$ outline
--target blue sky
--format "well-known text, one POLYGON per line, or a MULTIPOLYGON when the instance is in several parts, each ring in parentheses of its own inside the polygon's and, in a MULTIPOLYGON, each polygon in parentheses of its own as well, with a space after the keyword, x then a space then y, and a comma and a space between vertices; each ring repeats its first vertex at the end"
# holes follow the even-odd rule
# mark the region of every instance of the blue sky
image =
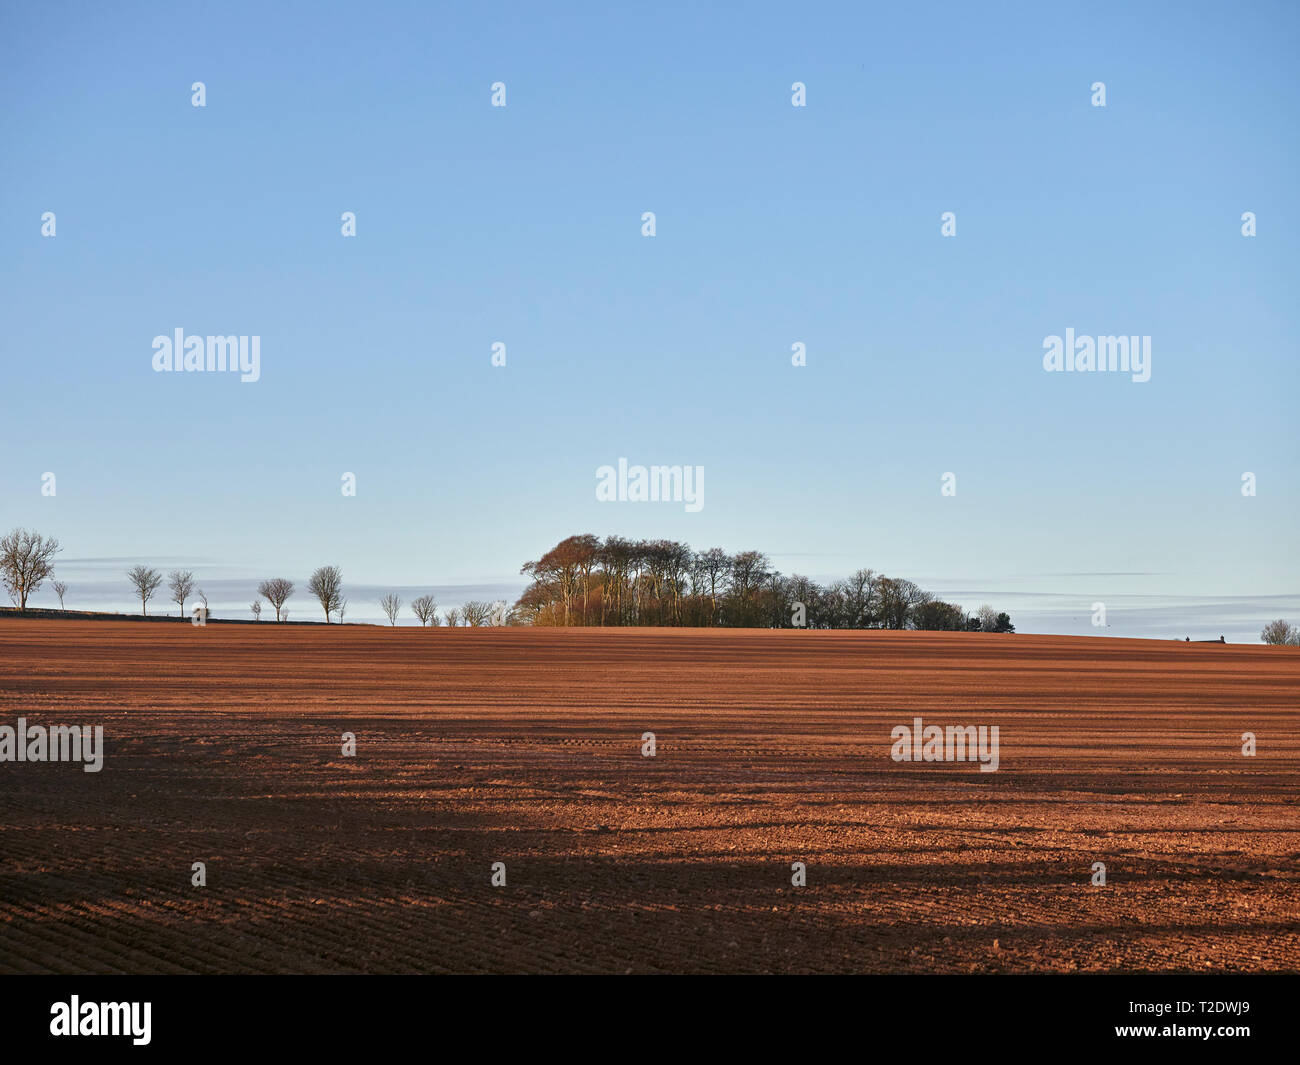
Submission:
POLYGON ((1091 633, 1091 602, 1107 601, 1111 634, 1254 637, 1269 617, 1300 619, 1296 260, 1300 12, 1293 4, 888 5, 128 4, 8 4, 0 14, 0 347, 6 394, 0 425, 0 526, 32 525, 61 538, 71 605, 131 605, 122 558, 188 566, 242 609, 257 577, 341 566, 357 618, 377 616, 380 590, 436 588, 442 602, 521 587, 517 568, 569 533, 588 531, 766 551, 780 570, 831 579, 862 565, 909 577, 972 608, 987 600, 1010 611, 1022 630, 1091 633), (595 468, 619 459, 706 468, 705 508, 595 501, 595 468), (261 336, 261 378, 152 372, 152 338, 174 331, 261 336), (1152 336, 1152 380, 1043 371, 1043 339, 1066 332, 1152 336), (341 212, 356 211, 357 237, 340 236, 341 212), (791 343, 807 344, 808 366, 790 366, 791 343), (807 84, 807 107, 791 107, 792 82, 807 84), (957 236, 940 236, 942 212, 956 212, 957 236), (1241 236, 1242 212, 1257 214, 1258 236, 1241 236), (206 108, 191 107, 192 82, 206 83, 206 108), (357 474, 357 496, 341 496, 342 472, 357 474), (490 365, 492 343, 507 344, 507 366, 490 365), (56 212, 57 236, 41 237, 44 211, 56 212), (1107 107, 1091 106, 1093 82, 1106 83, 1107 107), (656 212, 656 236, 641 236, 642 212, 656 212), (495 81, 507 85, 507 107, 490 106, 495 81), (952 471, 958 494, 941 497, 940 475, 952 471), (1244 471, 1257 475, 1257 496, 1241 496, 1244 471), (57 474, 57 496, 40 494, 45 471, 57 474))

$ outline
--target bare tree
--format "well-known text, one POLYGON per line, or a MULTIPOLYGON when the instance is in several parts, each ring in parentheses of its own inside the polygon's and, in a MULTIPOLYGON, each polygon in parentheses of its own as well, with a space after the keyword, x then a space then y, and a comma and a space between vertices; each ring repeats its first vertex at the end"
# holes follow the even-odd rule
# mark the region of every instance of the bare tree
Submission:
POLYGON ((0 576, 8 593, 21 610, 25 610, 28 599, 53 572, 53 555, 60 550, 57 539, 43 537, 37 532, 19 528, 0 538, 0 576))
POLYGON ((262 609, 262 605, 260 599, 256 599, 251 603, 250 608, 251 612, 255 621, 260 621, 260 617, 262 609))
POLYGON ((730 623, 747 626, 756 624, 758 619, 755 602, 758 591, 768 578, 768 560, 765 554, 752 550, 740 552, 730 558, 730 568, 727 576, 728 586, 736 615, 730 623))
POLYGON ((703 573, 703 582, 708 586, 711 610, 708 624, 713 625, 717 622, 717 609, 718 591, 723 585, 731 566, 731 559, 723 549, 714 547, 700 554, 700 562, 703 573))
POLYGON ((870 628, 875 620, 880 579, 873 570, 864 568, 856 571, 842 583, 848 627, 855 628, 870 628))
POLYGON ((202 604, 203 616, 205 622, 209 616, 209 609, 208 598, 203 589, 199 588, 195 594, 202 604))
POLYGON ((414 600, 411 604, 412 611, 423 626, 428 626, 431 621, 434 626, 438 624, 437 611, 437 604, 433 595, 423 595, 414 600))
POLYGON ((68 585, 64 582, 55 580, 51 585, 58 598, 60 603, 60 609, 64 610, 64 597, 68 589, 68 585))
POLYGON ((461 614, 466 624, 472 627, 479 627, 489 624, 493 613, 493 604, 483 601, 470 600, 462 604, 461 614))
POLYGON ((914 611, 932 598, 914 583, 906 579, 881 577, 878 584, 879 598, 879 610, 883 629, 905 630, 914 619, 914 611))
POLYGON ((394 593, 390 593, 380 600, 380 604, 383 611, 389 619, 391 626, 395 626, 398 614, 402 605, 402 601, 399 596, 394 593))
POLYGON ((340 598, 337 605, 337 610, 339 623, 342 624, 343 622, 348 604, 348 600, 345 598, 340 598))
POLYGON ((980 630, 986 632, 995 632, 997 628, 997 621, 998 613, 989 604, 982 604, 977 610, 976 615, 980 622, 980 630))
POLYGON ((445 612, 444 616, 447 627, 457 627, 460 623, 460 612, 454 608, 445 612))
POLYGON ((193 594, 194 586, 194 580, 193 573, 189 571, 172 571, 168 577, 168 585, 171 595, 171 600, 178 603, 180 610, 180 616, 184 617, 184 603, 193 594))
POLYGON ((276 611, 276 621, 286 620, 288 616, 288 611, 283 609, 286 602, 294 594, 295 588, 293 582, 283 578, 275 578, 262 581, 258 588, 258 593, 267 599, 276 611))
POLYGON ((1300 630, 1296 629, 1284 619, 1277 619, 1267 624, 1261 632, 1260 638, 1263 643, 1273 645, 1295 645, 1300 644, 1300 630))
POLYGON ((330 621, 330 615, 339 608, 342 598, 341 589, 342 575, 337 566, 322 566, 313 573, 308 582, 308 589, 320 603, 325 613, 327 625, 330 621))
POLYGON ((143 565, 137 565, 127 572, 127 576, 134 587, 142 603, 142 613, 147 614, 147 603, 162 582, 162 575, 157 571, 143 565))
MULTIPOLYGON (((593 534, 583 534, 569 538, 561 544, 576 572, 577 583, 581 585, 583 600, 582 624, 587 624, 592 572, 599 561, 601 540, 593 534)), ((504 605, 500 616, 504 617, 504 605)))

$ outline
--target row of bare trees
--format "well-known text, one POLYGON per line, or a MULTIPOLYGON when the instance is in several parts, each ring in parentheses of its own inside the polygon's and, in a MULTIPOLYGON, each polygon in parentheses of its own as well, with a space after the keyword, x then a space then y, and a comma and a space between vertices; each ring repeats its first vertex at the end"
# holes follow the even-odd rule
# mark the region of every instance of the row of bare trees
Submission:
MULTIPOLYGON (((0 538, 0 577, 8 594, 20 610, 26 610, 30 596, 49 580, 62 608, 69 585, 53 578, 55 556, 60 549, 58 540, 20 527, 0 538)), ((417 597, 409 606, 422 626, 476 626, 504 623, 504 604, 471 600, 458 609, 447 610, 440 620, 436 599, 431 593, 417 597)), ((343 594, 343 576, 338 566, 320 566, 307 581, 307 591, 321 604, 328 624, 334 616, 343 621, 349 602, 343 594)), ((287 620, 289 613, 287 603, 297 590, 293 581, 279 577, 262 580, 250 608, 254 620, 261 620, 262 597, 273 607, 277 621, 287 620)), ((166 591, 184 617, 186 601, 197 597, 207 615, 210 602, 203 589, 197 587, 193 571, 175 570, 166 575, 166 591)), ((162 572, 140 563, 125 573, 140 602, 143 615, 165 581, 162 572)), ((380 600, 379 604, 394 626, 403 601, 394 592, 380 600)))
MULTIPOLYGON (((208 597, 201 587, 196 590, 193 572, 176 570, 167 575, 167 588, 170 600, 178 605, 181 616, 184 616, 185 602, 192 597, 196 597, 202 602, 205 613, 208 609, 208 597)), ((163 582, 163 575, 153 568, 142 565, 136 565, 127 571, 126 575, 142 605, 142 613, 147 614, 147 605, 163 582)), ((59 602, 62 608, 62 596, 59 602)))
MULTIPOLYGON (((324 566, 317 569, 308 580, 307 589, 323 608, 327 625, 335 614, 342 622, 349 602, 342 594, 342 573, 337 566, 324 566)), ((167 586, 171 601, 177 603, 183 617, 185 601, 196 596, 201 602, 206 616, 209 602, 202 588, 196 589, 193 572, 176 570, 167 575, 167 586)), ((128 570, 126 575, 142 605, 142 613, 147 614, 147 605, 163 582, 162 574, 158 570, 139 564, 128 570)), ((275 610, 277 622, 288 618, 286 603, 296 590, 294 582, 284 578, 270 578, 259 583, 258 594, 266 599, 275 610)), ((261 619, 261 600, 256 598, 249 607, 256 621, 261 619)))
MULTIPOLYGON (((49 579, 63 609, 68 584, 53 579, 54 557, 60 549, 58 539, 19 527, 0 537, 0 579, 13 602, 24 612, 32 595, 49 579)), ((337 566, 322 566, 308 580, 307 588, 325 610, 327 624, 335 613, 342 621, 349 601, 342 595, 342 574, 337 566)), ((170 600, 178 605, 182 617, 187 600, 195 597, 202 602, 206 614, 209 600, 202 587, 197 589, 192 571, 175 570, 167 575, 166 585, 170 600)), ((157 569, 139 563, 125 573, 141 603, 142 613, 147 615, 149 602, 163 585, 164 577, 157 569)), ((277 622, 287 617, 285 605, 296 589, 293 582, 283 578, 273 578, 260 583, 258 591, 276 610, 277 622)), ((260 599, 252 605, 254 618, 260 617, 260 599)))
MULTIPOLYGON (((325 614, 326 624, 330 624, 332 616, 336 615, 340 624, 345 619, 349 601, 343 594, 343 579, 341 571, 336 565, 320 566, 307 580, 307 591, 317 600, 325 614)), ((264 597, 274 610, 277 622, 288 621, 289 611, 286 604, 296 591, 294 582, 286 578, 279 577, 262 580, 257 587, 258 596, 264 597)), ((255 621, 260 621, 262 606, 259 598, 255 598, 249 606, 255 621)))
MULTIPOLYGON (((434 595, 422 595, 411 602, 410 607, 422 627, 436 627, 444 624, 450 627, 461 625, 475 627, 505 623, 505 604, 472 600, 465 602, 459 610, 453 609, 446 611, 440 621, 437 611, 437 603, 434 595)), ((380 607, 389 620, 391 625, 395 626, 403 604, 401 598, 395 593, 391 593, 380 599, 380 607)))
POLYGON ((773 569, 766 555, 753 550, 730 554, 719 548, 696 552, 688 544, 667 540, 631 540, 585 534, 566 538, 536 561, 527 562, 520 571, 533 579, 510 613, 511 622, 538 625, 614 625, 921 629, 1014 632, 1009 616, 986 606, 973 615, 924 591, 913 582, 863 569, 826 587, 801 575, 786 576, 773 569))

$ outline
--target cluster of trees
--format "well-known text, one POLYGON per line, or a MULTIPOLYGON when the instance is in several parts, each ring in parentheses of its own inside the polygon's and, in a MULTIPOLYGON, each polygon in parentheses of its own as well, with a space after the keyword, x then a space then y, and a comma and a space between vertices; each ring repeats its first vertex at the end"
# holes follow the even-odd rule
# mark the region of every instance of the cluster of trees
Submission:
POLYGON ((938 600, 912 582, 863 569, 826 587, 799 574, 787 576, 773 569, 766 555, 753 550, 730 554, 717 547, 699 553, 686 544, 670 540, 634 541, 615 536, 604 539, 585 534, 566 538, 539 559, 525 564, 520 571, 533 579, 510 613, 511 623, 542 625, 614 625, 922 629, 933 630, 1015 632, 1009 616, 984 605, 972 616, 957 605, 938 600))
POLYGON ((1271 645, 1279 645, 1300 646, 1300 630, 1283 619, 1277 619, 1267 624, 1262 631, 1260 637, 1263 643, 1271 645))

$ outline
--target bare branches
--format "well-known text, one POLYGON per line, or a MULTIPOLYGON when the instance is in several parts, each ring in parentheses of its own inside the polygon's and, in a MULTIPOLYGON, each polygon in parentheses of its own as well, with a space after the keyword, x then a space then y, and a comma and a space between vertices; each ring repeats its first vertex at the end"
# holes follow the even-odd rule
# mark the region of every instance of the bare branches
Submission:
POLYGON ((53 557, 60 549, 57 539, 43 537, 37 532, 19 528, 0 538, 0 577, 6 590, 21 610, 25 610, 28 599, 53 572, 53 557))
POLYGON ((276 611, 276 622, 287 619, 287 611, 283 609, 285 602, 294 594, 295 588, 293 582, 283 578, 274 578, 262 581, 258 588, 258 593, 267 599, 276 611))
POLYGON ((337 611, 345 602, 342 597, 342 572, 335 566, 322 566, 315 571, 309 579, 307 587, 309 591, 320 603, 326 617, 326 624, 330 622, 331 613, 337 611))
POLYGON ((423 626, 438 625, 437 606, 436 600, 433 595, 424 595, 415 599, 411 604, 412 611, 423 626))
POLYGON ((402 605, 402 601, 399 596, 394 593, 391 593, 381 598, 380 603, 381 608, 389 620, 391 626, 395 626, 397 617, 402 605))
POLYGON ((1271 645, 1300 645, 1300 631, 1297 630, 1284 619, 1277 619, 1267 624, 1261 632, 1260 638, 1263 643, 1271 645))
POLYGON ((180 616, 184 617, 184 603, 193 594, 194 586, 194 577, 191 571, 172 571, 168 577, 168 585, 171 595, 171 601, 177 602, 180 608, 180 616))
POLYGON ((461 609, 461 615, 467 625, 474 627, 480 627, 490 624, 491 619, 494 612, 494 605, 488 602, 471 600, 464 603, 461 609))
POLYGON ((147 603, 162 582, 162 576, 158 571, 143 565, 138 565, 127 571, 127 575, 142 603, 142 613, 147 614, 147 603))

